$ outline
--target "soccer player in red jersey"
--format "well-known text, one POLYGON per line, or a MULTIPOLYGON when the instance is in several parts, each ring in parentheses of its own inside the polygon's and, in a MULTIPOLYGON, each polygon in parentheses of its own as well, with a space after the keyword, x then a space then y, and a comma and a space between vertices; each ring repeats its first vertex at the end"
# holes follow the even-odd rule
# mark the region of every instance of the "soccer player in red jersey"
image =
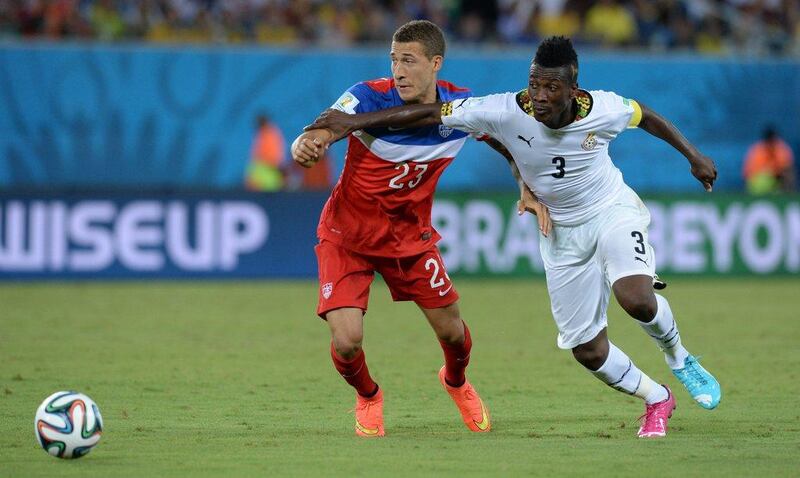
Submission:
MULTIPOLYGON (((413 300, 421 309, 437 336, 444 353, 445 364, 438 373, 440 381, 457 406, 467 427, 474 432, 488 432, 491 426, 488 410, 465 375, 472 344, 469 329, 461 318, 457 302, 458 295, 446 271, 436 244, 440 237, 431 224, 431 211, 435 187, 440 176, 466 141, 467 134, 442 126, 406 129, 382 128, 359 130, 349 136, 344 170, 323 210, 317 230, 319 244, 315 247, 319 268, 319 300, 317 314, 328 323, 332 335, 331 354, 336 370, 357 391, 355 434, 367 437, 383 436, 383 391, 370 375, 362 346, 364 315, 367 309, 369 288, 376 271, 382 275, 395 301, 413 300)), ((472 96, 471 91, 437 79, 445 51, 445 40, 440 29, 429 21, 411 21, 394 32, 390 53, 393 77, 358 83, 346 91, 332 107, 350 114, 375 111, 405 104, 451 101, 472 96)), ((309 168, 315 163, 333 136, 328 129, 315 129, 301 134, 292 144, 292 159, 309 168)), ((546 212, 539 209, 540 224, 546 212)), ((501 152, 509 159, 507 152, 499 145, 501 152)))

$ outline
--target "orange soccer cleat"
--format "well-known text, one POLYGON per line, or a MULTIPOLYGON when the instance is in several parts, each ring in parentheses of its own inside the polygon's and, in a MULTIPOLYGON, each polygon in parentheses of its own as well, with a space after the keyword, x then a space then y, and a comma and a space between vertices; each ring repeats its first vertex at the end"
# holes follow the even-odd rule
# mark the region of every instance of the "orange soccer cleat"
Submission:
POLYGON ((383 421, 383 394, 381 388, 373 397, 365 398, 357 394, 357 401, 355 411, 355 430, 357 435, 364 437, 382 437, 385 435, 383 421))
POLYGON ((473 432, 488 432, 491 428, 490 418, 489 413, 478 394, 467 379, 460 387, 453 387, 447 384, 445 380, 445 366, 440 369, 438 376, 440 381, 445 389, 454 401, 460 412, 465 425, 473 432))

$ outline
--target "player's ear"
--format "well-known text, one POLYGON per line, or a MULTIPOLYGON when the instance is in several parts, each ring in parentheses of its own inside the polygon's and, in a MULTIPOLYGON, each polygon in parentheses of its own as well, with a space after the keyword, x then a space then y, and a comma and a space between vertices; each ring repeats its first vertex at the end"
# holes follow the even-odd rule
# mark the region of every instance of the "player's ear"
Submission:
POLYGON ((433 71, 436 72, 440 71, 443 65, 443 56, 439 55, 434 55, 431 59, 431 61, 433 65, 433 71))

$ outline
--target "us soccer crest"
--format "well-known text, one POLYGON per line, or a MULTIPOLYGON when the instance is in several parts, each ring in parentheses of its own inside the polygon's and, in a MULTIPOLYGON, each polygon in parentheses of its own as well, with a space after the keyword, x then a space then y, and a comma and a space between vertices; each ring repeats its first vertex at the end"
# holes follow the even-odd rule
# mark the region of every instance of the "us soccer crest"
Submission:
POLYGON ((446 138, 453 132, 453 128, 448 127, 444 125, 439 125, 439 133, 442 138, 446 138))
POLYGON ((328 282, 324 284, 323 284, 321 288, 322 294, 324 298, 325 299, 329 299, 332 293, 333 287, 333 286, 332 282, 328 282))
POLYGON ((586 138, 582 143, 581 145, 582 149, 586 150, 587 151, 591 150, 596 146, 597 142, 596 138, 595 137, 595 133, 589 133, 586 138))

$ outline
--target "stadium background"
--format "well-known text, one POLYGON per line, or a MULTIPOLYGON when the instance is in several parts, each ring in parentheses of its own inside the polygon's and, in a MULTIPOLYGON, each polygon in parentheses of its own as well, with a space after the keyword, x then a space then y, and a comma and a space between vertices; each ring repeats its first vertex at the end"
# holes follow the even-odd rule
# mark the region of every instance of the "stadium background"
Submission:
MULTIPOLYGON (((5 348, 0 374, 7 406, 0 416, 13 432, 3 445, 11 476, 47 475, 16 437, 26 437, 36 402, 59 387, 88 389, 100 405, 114 403, 106 419, 117 427, 102 444, 121 469, 93 453, 97 474, 136 471, 120 445, 127 430, 155 465, 171 452, 154 448, 148 433, 171 437, 170 446, 190 456, 196 448, 216 457, 215 441, 187 446, 163 422, 175 414, 210 414, 210 423, 227 431, 224 419, 191 400, 199 383, 220 401, 229 396, 193 364, 221 382, 239 383, 231 371, 252 367, 240 348, 251 349, 268 374, 283 378, 282 359, 319 371, 299 388, 321 379, 343 400, 351 397, 327 366, 324 354, 296 356, 287 343, 325 343, 325 328, 311 321, 316 293, 315 226, 327 193, 298 191, 255 193, 243 190, 255 115, 267 111, 289 140, 354 82, 389 75, 388 42, 395 27, 412 18, 428 18, 445 27, 450 44, 441 78, 469 87, 478 95, 524 88, 530 60, 540 37, 563 33, 576 38, 582 88, 611 90, 644 102, 675 122, 692 142, 716 161, 720 175, 712 195, 704 194, 678 153, 640 131, 625 132, 611 145, 611 155, 629 184, 645 198, 654 217, 650 233, 662 277, 670 281, 674 299, 699 306, 683 327, 728 369, 727 383, 736 384, 731 369, 756 374, 780 361, 795 370, 800 259, 800 198, 795 194, 746 196, 741 174, 744 154, 770 123, 798 154, 800 149, 800 4, 792 0, 524 1, 329 1, 211 0, 107 1, 0 1, 0 291, 0 352, 5 348), (57 363, 42 365, 40 344, 52 353, 73 356, 82 335, 116 349, 92 355, 96 369, 73 357, 68 374, 57 363), (716 337, 706 317, 721 317, 729 327, 725 340, 749 352, 744 363, 718 357, 732 348, 716 337), (136 376, 159 359, 185 375, 136 376), (126 399, 155 414, 129 423, 126 399), (188 408, 158 416, 156 412, 172 399, 188 408), (303 326, 263 320, 265 316, 303 320, 303 326), (244 283, 208 279, 269 279, 244 283), (766 347, 781 354, 767 357, 759 353, 766 347), (65 318, 78 326, 64 329, 65 318)), ((524 363, 559 363, 554 371, 496 363, 509 372, 536 376, 548 394, 570 381, 593 387, 577 368, 554 350, 534 220, 514 214, 515 190, 506 163, 484 145, 471 141, 441 179, 434 214, 445 261, 458 282, 476 331, 487 337, 482 359, 513 350, 524 363), (524 328, 548 356, 515 343, 514 327, 524 328), (494 315, 499 298, 509 322, 496 326, 479 318, 494 315)), ((734 400, 729 413, 752 417, 744 429, 722 416, 697 435, 684 421, 685 434, 700 444, 716 436, 748 436, 748 443, 719 444, 720 474, 737 475, 736 458, 753 451, 753 473, 789 476, 796 465, 797 430, 763 422, 796 414, 788 397, 797 397, 796 377, 778 373, 761 412, 734 400)), ((571 419, 570 410, 533 390, 530 407, 515 418, 548 423, 505 444, 501 426, 483 469, 535 474, 524 466, 524 440, 543 438, 559 457, 563 446, 595 447, 597 438, 610 438, 624 450, 631 430, 585 430, 571 419)), ((283 420, 286 404, 270 416, 301 456, 266 453, 284 475, 325 469, 324 457, 358 474, 321 450, 350 427, 340 408, 318 408, 311 390, 301 400, 295 381, 260 379, 288 394, 281 403, 303 403, 319 414, 337 414, 332 425, 300 422, 303 436, 283 420)), ((404 324, 394 340, 395 329, 374 324, 373 343, 392 351, 375 359, 391 370, 397 346, 414 347, 423 332, 404 324)), ((393 308, 379 284, 372 295, 375 315, 399 321, 414 308, 393 308)), ((413 440, 427 440, 408 426, 397 457, 418 453, 413 440)), ((201 475, 224 471, 211 461, 206 468, 153 468, 159 477, 192 469, 201 475)), ((573 466, 616 476, 631 473, 580 460, 573 466)), ((246 404, 260 406, 248 394, 233 413, 251 431, 246 404)), ((244 473, 271 469, 248 459, 249 440, 236 456, 249 464, 244 473)), ((333 146, 334 177, 343 165, 343 146, 333 146)), ((390 385, 416 382, 411 372, 385 379, 390 385)), ((764 392, 746 385, 738 391, 755 402, 764 392)), ((266 441, 278 451, 285 436, 273 431, 266 441)), ((427 473, 398 459, 395 471, 427 473)), ((558 473, 558 465, 544 460, 539 470, 558 473)), ((595 420, 606 411, 580 411, 595 420)))
MULTIPOLYGON (((256 114, 267 111, 288 141, 353 83, 389 74, 386 42, 397 24, 411 18, 434 18, 446 28, 452 41, 441 77, 470 87, 478 94, 523 89, 537 39, 552 32, 574 35, 580 53, 582 86, 592 89, 608 89, 642 101, 674 121, 718 166, 720 172, 714 196, 702 196, 683 159, 665 144, 639 132, 627 132, 612 145, 612 155, 628 183, 647 199, 655 214, 652 232, 662 273, 795 273, 800 271, 800 215, 796 199, 743 197, 742 161, 748 148, 771 123, 795 151, 800 150, 800 69, 798 65, 798 8, 795 2, 566 2, 554 0, 539 2, 379 2, 371 7, 363 2, 188 2, 3 2, 1 26, 7 40, 0 50, 0 82, 4 107, 0 112, 0 168, 2 241, 0 270, 7 279, 62 277, 315 277, 314 225, 325 195, 300 193, 241 194, 256 114), (219 236, 212 234, 221 220, 226 222, 219 236), (302 205, 304 214, 287 214, 302 205)), ((513 217, 513 183, 502 161, 482 144, 470 142, 441 181, 434 219, 446 236, 443 246, 452 272, 481 275, 541 273, 532 220, 513 217)), ((333 147, 334 177, 343 166, 343 142, 333 147)))

